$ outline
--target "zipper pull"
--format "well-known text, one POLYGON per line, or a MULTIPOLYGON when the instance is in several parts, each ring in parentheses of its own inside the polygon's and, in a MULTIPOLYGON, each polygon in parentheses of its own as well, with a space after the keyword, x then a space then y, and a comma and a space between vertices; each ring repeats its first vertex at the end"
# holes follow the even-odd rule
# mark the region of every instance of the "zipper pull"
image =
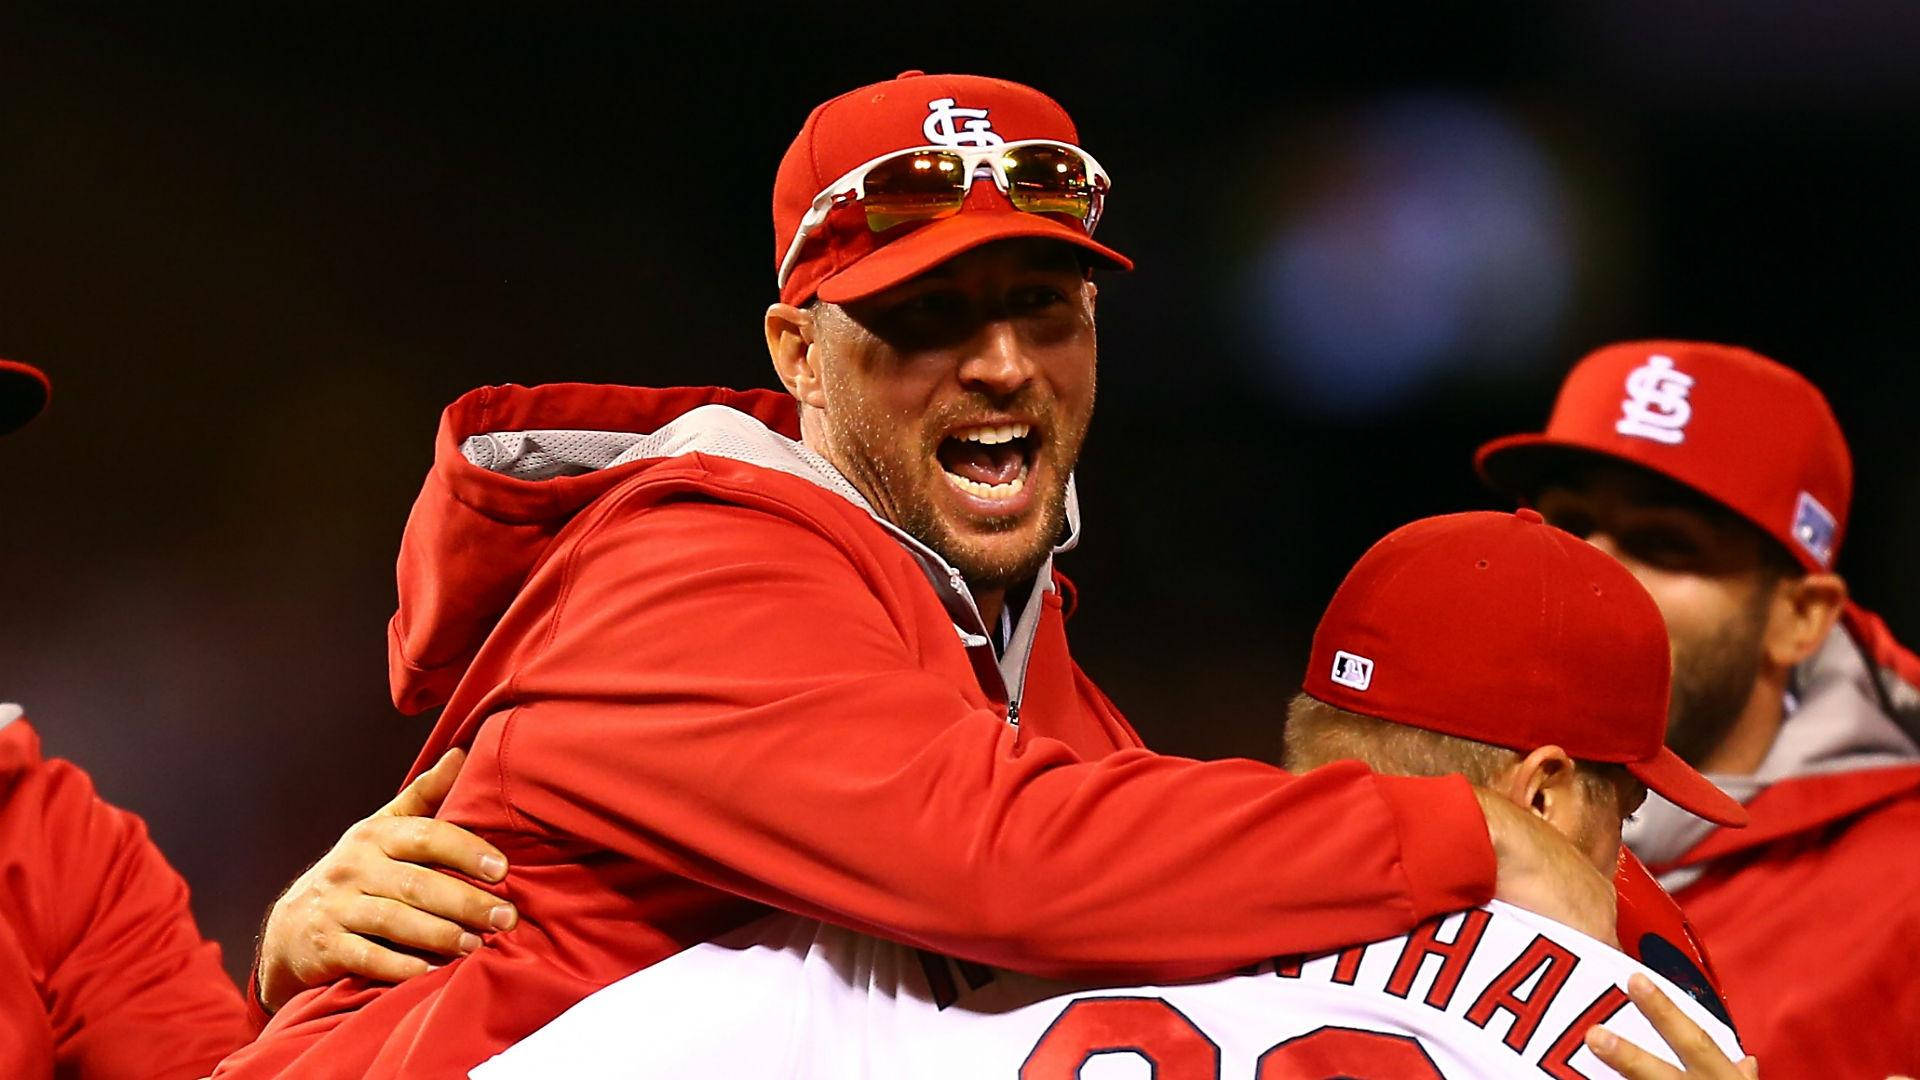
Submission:
POLYGON ((1019 703, 1016 701, 1010 701, 1008 705, 1007 712, 1006 721, 1009 725, 1017 728, 1019 725, 1019 703))

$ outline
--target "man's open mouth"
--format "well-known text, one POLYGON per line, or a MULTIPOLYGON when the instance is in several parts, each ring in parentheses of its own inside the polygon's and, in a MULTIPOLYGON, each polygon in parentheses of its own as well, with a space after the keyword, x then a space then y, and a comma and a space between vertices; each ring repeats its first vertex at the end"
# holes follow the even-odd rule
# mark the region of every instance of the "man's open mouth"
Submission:
POLYGON ((936 456, 949 482, 960 491, 979 499, 991 502, 1011 500, 1020 495, 1030 474, 1038 444, 1029 424, 1015 422, 958 428, 940 442, 936 456))

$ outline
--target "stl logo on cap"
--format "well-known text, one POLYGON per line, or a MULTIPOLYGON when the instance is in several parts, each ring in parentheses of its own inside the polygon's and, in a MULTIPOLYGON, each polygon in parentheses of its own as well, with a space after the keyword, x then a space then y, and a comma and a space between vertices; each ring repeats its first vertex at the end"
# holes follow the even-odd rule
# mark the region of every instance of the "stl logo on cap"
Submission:
POLYGON ((1360 691, 1366 691, 1370 686, 1374 663, 1370 659, 1340 650, 1335 653, 1330 677, 1333 682, 1360 691))
POLYGON ((1671 357, 1655 354, 1648 357, 1646 363, 1630 372, 1626 381, 1627 398, 1622 404, 1623 417, 1616 423, 1615 429, 1619 434, 1650 439, 1669 445, 1678 445, 1684 440, 1684 429, 1693 414, 1687 394, 1696 381, 1690 376, 1677 370, 1671 357))
POLYGON ((956 98, 946 97, 928 102, 930 112, 923 124, 923 133, 930 144, 954 147, 963 146, 981 147, 1003 145, 1004 139, 992 130, 987 109, 956 107, 956 98), (963 119, 965 124, 956 124, 963 119))

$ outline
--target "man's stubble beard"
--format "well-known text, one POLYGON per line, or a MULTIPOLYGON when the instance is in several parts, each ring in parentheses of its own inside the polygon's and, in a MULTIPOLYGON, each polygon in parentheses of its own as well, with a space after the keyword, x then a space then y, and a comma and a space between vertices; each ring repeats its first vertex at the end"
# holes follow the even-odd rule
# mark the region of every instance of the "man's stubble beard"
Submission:
POLYGON ((1760 650, 1767 619, 1767 590, 1762 589, 1741 615, 1700 638, 1676 642, 1667 744, 1685 762, 1697 768, 1722 743, 1750 701, 1761 664, 1760 650))
MULTIPOLYGON (((896 442, 893 436, 904 421, 860 409, 835 409, 832 419, 822 418, 831 458, 883 517, 942 556, 977 591, 1013 588, 1032 580, 1065 530, 1066 484, 1085 438, 1086 419, 1068 429, 1055 410, 1034 410, 1036 414, 1055 417, 1040 456, 1050 462, 1051 489, 1034 497, 1038 524, 1032 543, 1022 550, 1007 554, 978 550, 950 530, 937 509, 930 486, 947 483, 935 457, 941 433, 963 418, 997 409, 991 402, 954 403, 918 418, 917 438, 910 445, 896 442)), ((1029 526, 1032 517, 1024 516, 1013 520, 976 522, 989 531, 1010 531, 1029 526)), ((1019 399, 997 408, 1016 409, 1019 399)))

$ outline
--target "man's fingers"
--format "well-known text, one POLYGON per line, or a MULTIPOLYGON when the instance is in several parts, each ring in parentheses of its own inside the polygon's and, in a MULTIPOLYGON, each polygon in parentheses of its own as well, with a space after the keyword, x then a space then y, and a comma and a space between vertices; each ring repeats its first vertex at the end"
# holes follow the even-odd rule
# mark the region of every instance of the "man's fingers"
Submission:
POLYGON ((1643 975, 1635 974, 1629 980, 1627 988, 1629 997, 1662 1038, 1689 1069, 1702 1068, 1727 1061, 1726 1057, 1702 1028, 1690 1019, 1643 975))
POLYGON ((365 824, 367 837, 390 859, 411 864, 444 866, 480 880, 497 882, 505 876, 507 865, 505 857, 496 847, 457 825, 429 817, 414 816, 396 817, 370 818, 365 824))
POLYGON ((358 898, 340 924, 353 934, 375 936, 402 947, 435 953, 449 958, 467 954, 480 946, 481 938, 458 924, 417 910, 395 900, 379 897, 366 896, 358 898))
POLYGON ((458 775, 464 762, 465 750, 456 747, 447 751, 432 768, 414 779, 406 788, 377 813, 380 815, 395 816, 430 816, 438 809, 458 775))
POLYGON ((477 932, 511 929, 517 922, 517 912, 507 901, 445 874, 406 863, 388 863, 378 869, 362 889, 367 895, 393 900, 431 916, 455 922, 477 932))
POLYGON ((1586 1045, 1599 1059, 1627 1080, 1677 1080, 1685 1075, 1666 1063, 1602 1027, 1590 1028, 1585 1037, 1586 1045))
POLYGON ((385 982, 401 982, 433 970, 427 961, 392 950, 357 935, 342 935, 336 951, 342 968, 345 972, 385 982))

